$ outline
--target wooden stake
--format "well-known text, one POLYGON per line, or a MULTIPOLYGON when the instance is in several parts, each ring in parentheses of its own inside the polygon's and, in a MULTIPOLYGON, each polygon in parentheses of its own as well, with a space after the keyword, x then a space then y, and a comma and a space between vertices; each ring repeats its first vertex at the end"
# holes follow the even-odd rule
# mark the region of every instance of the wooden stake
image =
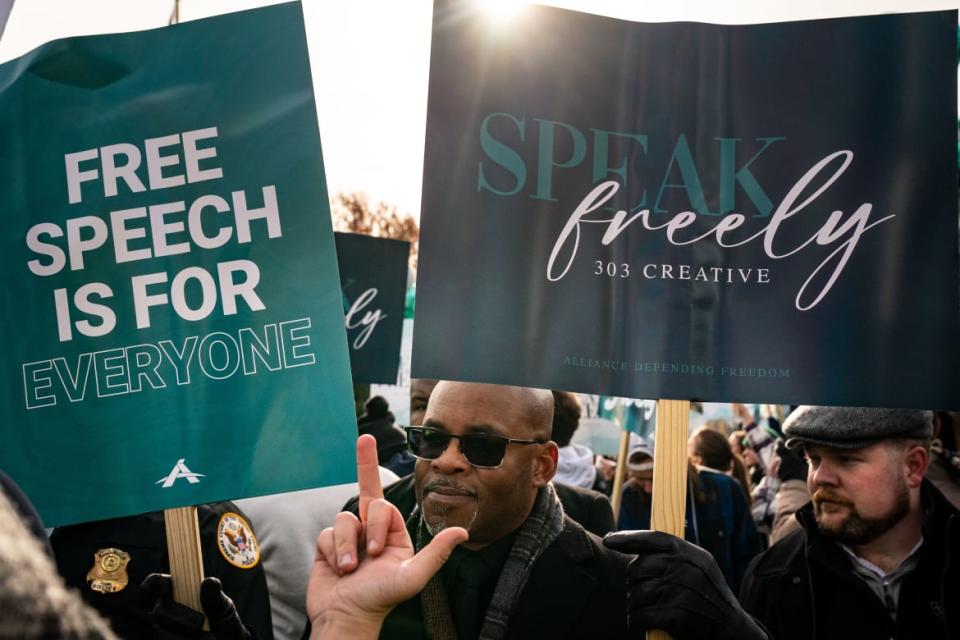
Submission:
POLYGON ((618 522, 622 497, 622 491, 624 483, 629 447, 629 441, 630 431, 622 430, 614 478, 614 482, 611 496, 612 507, 616 523, 618 522))
MULTIPOLYGON (((164 515, 168 553, 174 600, 179 603, 202 613, 199 596, 200 584, 204 578, 197 510, 195 506, 166 509, 164 515)), ((208 628, 205 621, 204 628, 208 628)))
MULTIPOLYGON (((660 399, 657 407, 654 459, 653 493, 651 509, 651 529, 672 534, 680 538, 684 538, 684 531, 688 460, 687 448, 690 405, 689 401, 666 400, 660 399)), ((647 635, 648 640, 670 640, 665 631, 649 631, 647 635)))

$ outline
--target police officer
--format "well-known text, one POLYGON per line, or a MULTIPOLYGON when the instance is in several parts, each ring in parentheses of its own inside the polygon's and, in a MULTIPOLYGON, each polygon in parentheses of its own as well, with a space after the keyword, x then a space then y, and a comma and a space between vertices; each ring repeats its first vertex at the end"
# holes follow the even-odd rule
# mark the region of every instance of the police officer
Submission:
MULTIPOLYGON (((78 589, 85 600, 109 620, 114 630, 123 638, 150 638, 158 627, 179 636, 200 635, 203 619, 187 608, 172 602, 169 577, 150 574, 170 574, 163 512, 152 512, 133 516, 56 528, 50 538, 59 572, 68 585, 78 589)), ((220 639, 249 637, 268 639, 273 638, 268 592, 257 539, 247 517, 232 501, 197 506, 204 574, 217 578, 205 580, 201 588, 201 601, 210 621, 211 632, 220 639)))

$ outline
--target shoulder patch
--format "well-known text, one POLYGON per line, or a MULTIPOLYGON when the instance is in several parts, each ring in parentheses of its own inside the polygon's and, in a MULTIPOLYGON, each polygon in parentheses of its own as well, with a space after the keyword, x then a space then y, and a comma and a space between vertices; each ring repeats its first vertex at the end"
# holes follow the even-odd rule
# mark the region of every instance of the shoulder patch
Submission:
POLYGON ((256 566, 260 559, 260 553, 259 544, 248 522, 241 516, 235 513, 227 512, 220 517, 217 528, 217 543, 220 553, 231 565, 244 569, 250 569, 256 566))

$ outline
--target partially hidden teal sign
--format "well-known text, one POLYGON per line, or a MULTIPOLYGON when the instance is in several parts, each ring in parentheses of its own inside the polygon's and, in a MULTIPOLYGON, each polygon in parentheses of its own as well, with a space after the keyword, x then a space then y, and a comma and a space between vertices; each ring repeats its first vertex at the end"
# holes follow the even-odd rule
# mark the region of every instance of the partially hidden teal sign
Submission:
POLYGON ((0 127, 7 133, 0 149, 0 193, 5 231, 2 235, 0 303, 0 466, 20 484, 51 526, 192 504, 348 482, 356 478, 351 459, 356 430, 339 283, 301 6, 291 3, 143 32, 59 40, 0 67, 0 127))

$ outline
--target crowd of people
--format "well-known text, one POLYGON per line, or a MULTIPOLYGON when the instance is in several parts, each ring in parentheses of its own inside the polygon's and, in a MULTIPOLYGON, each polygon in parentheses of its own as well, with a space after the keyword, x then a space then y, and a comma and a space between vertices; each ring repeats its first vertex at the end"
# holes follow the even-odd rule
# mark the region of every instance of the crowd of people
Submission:
POLYGON ((661 629, 678 639, 960 638, 960 530, 957 414, 909 410, 803 406, 792 408, 782 423, 775 415, 760 421, 742 405, 732 407, 739 424, 711 421, 692 429, 689 440, 684 539, 650 530, 655 441, 632 435, 625 464, 627 479, 614 497, 610 461, 574 441, 581 409, 577 394, 493 385, 415 380, 411 386, 411 426, 397 426, 384 398, 368 398, 358 419, 357 484, 199 506, 204 575, 200 590, 202 614, 173 601, 162 512, 63 527, 48 533, 13 481, 0 475, 0 576, 0 637, 433 638, 640 638, 646 630, 661 629))

